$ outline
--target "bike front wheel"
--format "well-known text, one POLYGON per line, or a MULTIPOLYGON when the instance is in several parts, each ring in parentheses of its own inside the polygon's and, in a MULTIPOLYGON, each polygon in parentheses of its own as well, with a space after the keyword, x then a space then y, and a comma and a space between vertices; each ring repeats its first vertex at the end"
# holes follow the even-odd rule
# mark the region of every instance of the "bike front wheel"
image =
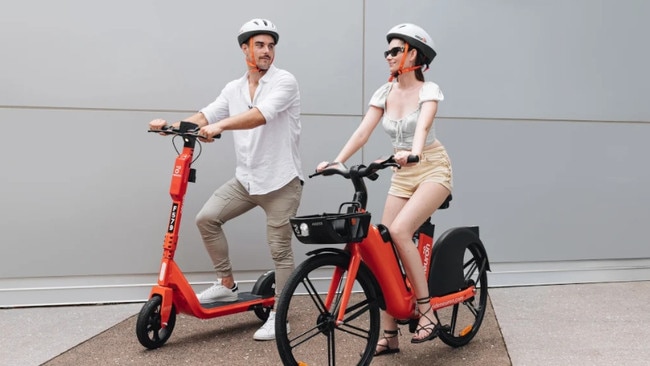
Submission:
POLYGON ((379 305, 371 274, 365 267, 360 267, 354 282, 353 292, 347 304, 342 324, 337 324, 336 320, 339 310, 342 306, 343 287, 348 276, 348 266, 350 259, 346 255, 333 253, 323 253, 309 258, 296 268, 285 284, 276 306, 276 342, 280 357, 284 365, 368 365, 372 359, 378 339, 380 327, 379 305), (330 306, 325 305, 329 287, 332 300, 330 306))

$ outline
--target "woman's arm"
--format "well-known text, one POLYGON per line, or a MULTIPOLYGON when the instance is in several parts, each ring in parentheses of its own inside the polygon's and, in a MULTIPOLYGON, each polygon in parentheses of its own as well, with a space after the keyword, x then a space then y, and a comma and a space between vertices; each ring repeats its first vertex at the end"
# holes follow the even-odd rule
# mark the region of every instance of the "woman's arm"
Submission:
POLYGON ((422 103, 419 117, 417 123, 412 145, 411 152, 412 155, 416 155, 420 157, 422 153, 426 139, 433 125, 436 113, 437 113, 438 101, 427 101, 422 103))
POLYGON ((361 123, 349 139, 337 156, 335 162, 344 163, 348 159, 362 147, 363 147, 368 140, 370 136, 383 116, 384 110, 374 106, 370 106, 361 123))

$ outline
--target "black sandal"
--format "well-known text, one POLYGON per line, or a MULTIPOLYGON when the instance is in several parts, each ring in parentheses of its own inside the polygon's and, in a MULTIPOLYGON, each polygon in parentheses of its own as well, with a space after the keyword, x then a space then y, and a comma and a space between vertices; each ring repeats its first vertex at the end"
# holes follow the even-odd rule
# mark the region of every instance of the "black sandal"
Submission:
POLYGON ((400 351, 399 347, 395 348, 391 348, 389 345, 389 339, 397 337, 399 332, 399 328, 395 330, 384 330, 384 336, 380 340, 386 339, 386 345, 377 343, 376 348, 374 355, 375 357, 378 356, 399 353, 400 351))
MULTIPOLYGON (((427 341, 435 339, 438 335, 439 329, 440 328, 439 324, 424 314, 431 309, 431 305, 424 313, 419 310, 419 306, 416 306, 418 314, 422 317, 425 317, 430 323, 423 325, 418 324, 415 330, 416 336, 421 331, 430 331, 428 335, 422 338, 417 338, 413 337, 411 340, 411 343, 418 344, 427 341)), ((430 297, 417 299, 416 300, 417 305, 423 304, 430 304, 430 297)))

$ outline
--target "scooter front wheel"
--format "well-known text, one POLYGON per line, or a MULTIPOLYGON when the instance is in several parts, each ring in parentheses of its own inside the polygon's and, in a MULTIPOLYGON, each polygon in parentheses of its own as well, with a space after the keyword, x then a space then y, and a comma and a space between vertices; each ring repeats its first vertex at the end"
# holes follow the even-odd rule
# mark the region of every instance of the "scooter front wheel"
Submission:
POLYGON ((138 316, 136 327, 136 334, 139 341, 143 346, 149 349, 155 349, 160 347, 168 340, 171 335, 175 325, 176 315, 176 311, 173 305, 172 310, 166 327, 162 328, 160 310, 161 312, 162 296, 155 295, 144 304, 138 316))

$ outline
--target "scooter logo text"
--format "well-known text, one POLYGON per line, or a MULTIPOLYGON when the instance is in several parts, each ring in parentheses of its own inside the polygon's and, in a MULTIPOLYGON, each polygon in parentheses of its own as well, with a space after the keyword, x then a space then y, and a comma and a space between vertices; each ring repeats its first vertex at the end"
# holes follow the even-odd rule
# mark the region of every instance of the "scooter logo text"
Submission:
POLYGON ((176 165, 174 169, 173 174, 174 177, 181 177, 181 173, 182 167, 181 165, 176 165))
POLYGON ((177 215, 178 213, 178 205, 177 203, 173 203, 170 215, 169 223, 168 228, 168 232, 171 233, 173 232, 175 227, 177 215))

